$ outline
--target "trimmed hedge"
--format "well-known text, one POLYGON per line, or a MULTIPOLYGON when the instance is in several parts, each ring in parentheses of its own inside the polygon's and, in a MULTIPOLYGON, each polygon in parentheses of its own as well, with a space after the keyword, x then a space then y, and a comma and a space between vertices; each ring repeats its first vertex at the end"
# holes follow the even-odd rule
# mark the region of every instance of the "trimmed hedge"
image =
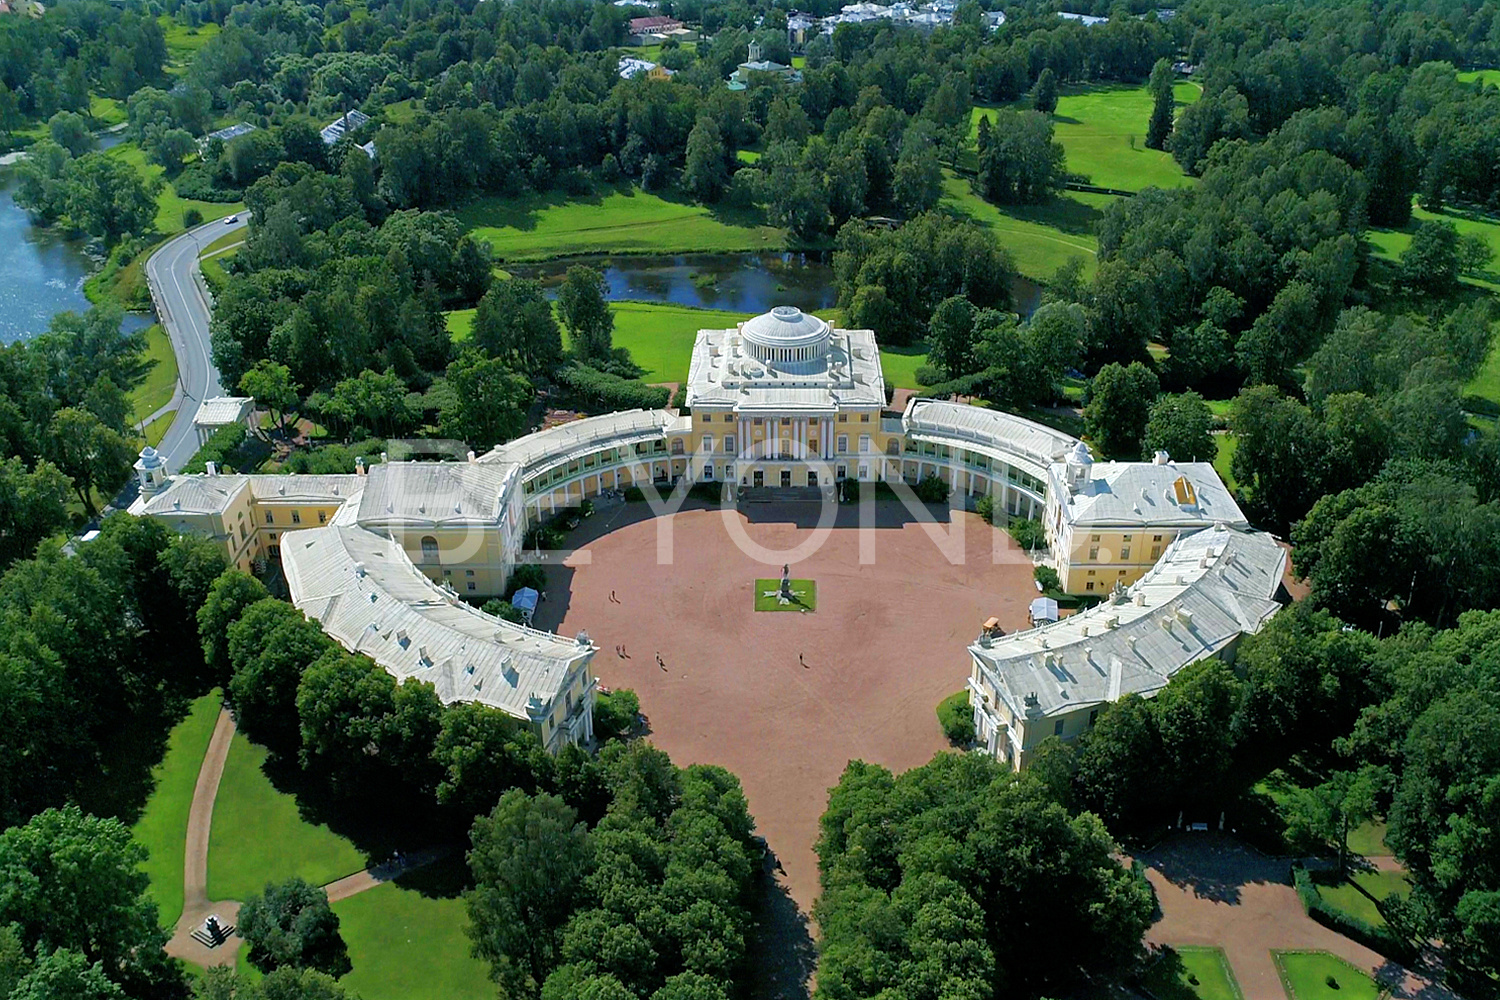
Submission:
POLYGON ((939 702, 936 711, 938 719, 945 735, 951 743, 957 746, 965 746, 973 742, 976 734, 967 690, 961 690, 939 702))
POLYGON ((664 387, 652 386, 638 380, 628 379, 575 362, 557 369, 555 380, 591 407, 607 411, 630 409, 659 409, 667 406, 672 393, 664 387))
POLYGON ((1316 921, 1348 937, 1397 962, 1409 965, 1417 956, 1417 947, 1388 928, 1375 927, 1360 919, 1332 907, 1323 899, 1305 866, 1296 863, 1292 868, 1294 886, 1307 914, 1316 921))
POLYGON ((222 428, 214 433, 200 448, 182 469, 184 474, 202 473, 206 472, 206 463, 213 460, 220 472, 235 472, 228 459, 245 443, 247 435, 246 428, 241 424, 236 423, 222 428))

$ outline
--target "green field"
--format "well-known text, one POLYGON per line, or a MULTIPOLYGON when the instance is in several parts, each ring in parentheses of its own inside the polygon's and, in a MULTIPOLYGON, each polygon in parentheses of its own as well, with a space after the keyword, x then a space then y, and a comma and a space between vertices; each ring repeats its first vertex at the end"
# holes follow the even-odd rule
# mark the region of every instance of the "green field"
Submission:
POLYGON ((622 184, 580 197, 557 192, 512 198, 484 197, 457 211, 460 221, 478 238, 487 241, 501 261, 525 261, 597 253, 709 253, 781 249, 787 244, 785 231, 758 224, 746 214, 727 210, 713 210, 686 200, 672 200, 622 184))
POLYGON ((1315 951, 1274 951, 1273 954, 1283 986, 1290 1000, 1377 1000, 1383 993, 1371 977, 1344 960, 1327 952, 1315 951), (1328 985, 1327 979, 1330 975, 1338 985, 1334 987, 1328 985))
POLYGON ((1197 947, 1179 946, 1174 948, 1167 948, 1145 976, 1146 982, 1156 1000, 1241 1000, 1242 994, 1229 966, 1223 950, 1216 947, 1197 947))
POLYGON ((1046 205, 1034 206, 998 206, 985 201, 973 192, 967 179, 947 173, 941 207, 957 215, 965 216, 993 231, 998 241, 1010 254, 1018 271, 1034 281, 1046 281, 1073 257, 1083 259, 1085 277, 1092 277, 1096 267, 1097 240, 1092 232, 1101 209, 1113 199, 1109 196, 1070 192, 1046 205))
POLYGON ((211 21, 197 28, 191 28, 177 22, 167 15, 162 15, 159 19, 164 32, 168 56, 168 72, 179 73, 186 69, 187 64, 200 48, 219 33, 221 26, 211 21))
MULTIPOLYGON (((749 314, 664 303, 617 301, 610 304, 615 317, 614 346, 628 348, 635 363, 645 369, 644 380, 653 383, 686 381, 696 334, 699 329, 725 329, 749 318, 749 314)), ((926 363, 927 355, 923 346, 881 350, 881 357, 886 380, 897 387, 919 388, 914 371, 926 363)), ((446 312, 446 326, 455 341, 462 342, 470 335, 475 309, 446 312)), ((831 323, 838 322, 836 310, 824 310, 821 317, 831 323)), ((564 345, 569 346, 568 334, 564 331, 564 345)))
POLYGON ((178 379, 178 371, 174 353, 169 339, 160 324, 154 324, 146 329, 147 347, 146 357, 156 363, 148 373, 143 383, 132 390, 128 397, 136 420, 143 419, 171 401, 178 379))
POLYGON ((388 883, 333 904, 354 970, 340 980, 342 986, 365 1000, 492 1000, 496 986, 488 979, 488 965, 470 954, 470 941, 464 931, 469 921, 460 898, 430 898, 394 883, 388 883))
POLYGON ((1492 348, 1486 364, 1466 387, 1466 391, 1498 403, 1500 403, 1500 343, 1492 348))
MULTIPOLYGON (((1088 184, 1133 192, 1148 187, 1181 187, 1193 183, 1168 152, 1148 149, 1144 146, 1145 133, 1152 107, 1152 97, 1144 86, 1113 84, 1063 88, 1053 120, 1056 138, 1065 148, 1067 172, 1085 178, 1088 184)), ((1178 107, 1197 101, 1201 91, 1191 83, 1177 82, 1174 91, 1178 107)), ((971 114, 971 137, 977 134, 978 119, 987 113, 993 117, 994 107, 975 107, 971 114)), ((1023 101, 1009 107, 1026 108, 1023 101)))
POLYGON ((215 804, 210 836, 207 889, 210 899, 243 899, 264 889, 265 883, 298 876, 315 885, 322 885, 366 868, 365 857, 346 840, 332 833, 326 826, 312 824, 301 818, 294 796, 276 790, 261 769, 268 752, 237 734, 230 750, 215 804))
POLYGON ((1349 832, 1347 844, 1349 851, 1355 854, 1370 857, 1381 855, 1388 855, 1392 852, 1385 843, 1387 828, 1385 821, 1371 820, 1356 827, 1349 832))
POLYGON ((234 229, 216 238, 202 247, 200 251, 200 258, 238 247, 246 240, 246 229, 234 229))
POLYGON ((790 584, 793 595, 792 602, 784 605, 779 602, 780 579, 755 579, 753 599, 755 612, 816 612, 817 594, 815 581, 804 579, 791 579, 790 584))
POLYGON ((1359 871, 1351 874, 1349 880, 1340 880, 1324 885, 1322 879, 1315 879, 1319 895, 1332 907, 1348 914, 1376 928, 1385 927, 1387 922, 1376 904, 1391 896, 1405 897, 1410 893, 1412 885, 1404 873, 1387 871, 1359 871))
POLYGON ((1418 222, 1439 219, 1451 222, 1461 234, 1473 234, 1485 239, 1496 255, 1496 260, 1491 263, 1490 270, 1484 278, 1466 278, 1462 280, 1500 292, 1500 278, 1495 269, 1500 266, 1500 217, 1448 208, 1439 213, 1429 212, 1419 207, 1414 207, 1411 221, 1401 229, 1373 229, 1366 233, 1372 248, 1378 256, 1394 261, 1409 245, 1411 234, 1418 222))
MULTIPOLYGON (((238 203, 227 204, 186 199, 178 196, 170 182, 164 182, 158 194, 157 201, 158 208, 154 223, 156 230, 163 236, 172 235, 184 230, 183 215, 188 208, 196 208, 201 212, 205 221, 212 221, 243 210, 244 206, 238 203)), ((163 168, 148 161, 143 151, 133 142, 124 142, 110 150, 107 155, 116 157, 132 166, 142 178, 149 182, 162 177, 164 172, 163 168)))
POLYGON ((94 122, 97 127, 107 127, 123 123, 128 119, 123 103, 113 98, 91 93, 88 115, 94 122))
POLYGON ((220 712, 221 696, 216 691, 193 701, 186 717, 172 729, 163 760, 152 772, 153 790, 132 831, 134 838, 148 849, 149 856, 144 869, 150 880, 149 892, 157 904, 160 925, 169 928, 175 925, 183 909, 185 839, 191 803, 201 764, 220 712))
POLYGON ((1461 82, 1468 82, 1481 81, 1486 85, 1500 86, 1500 69, 1485 69, 1457 73, 1457 79, 1461 82))

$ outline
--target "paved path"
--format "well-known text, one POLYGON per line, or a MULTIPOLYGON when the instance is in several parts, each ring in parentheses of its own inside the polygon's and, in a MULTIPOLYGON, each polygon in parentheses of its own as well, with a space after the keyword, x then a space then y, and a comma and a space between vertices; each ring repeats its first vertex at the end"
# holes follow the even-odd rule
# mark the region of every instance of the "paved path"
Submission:
POLYGON ((1408 969, 1308 918, 1290 882, 1290 860, 1266 858, 1229 837, 1202 834, 1173 837, 1153 850, 1139 854, 1160 902, 1162 917, 1147 933, 1148 943, 1221 946, 1247 1000, 1287 1000, 1271 954, 1272 950, 1315 949, 1333 952, 1391 987, 1396 1000, 1455 1000, 1455 995, 1422 973, 1408 969))
MULTIPOLYGON (((184 907, 165 950, 169 955, 205 967, 234 965, 242 939, 236 933, 218 948, 209 948, 191 936, 192 931, 202 926, 208 915, 216 915, 224 924, 236 924, 241 903, 233 900, 209 901, 207 893, 207 866, 211 826, 216 796, 236 729, 231 712, 222 708, 197 778, 187 826, 184 865, 184 907)), ((323 886, 330 902, 336 902, 372 888, 440 858, 446 851, 430 850, 403 856, 399 860, 371 867, 323 886)))
POLYGON ((183 233, 165 243, 147 259, 145 271, 155 311, 172 344, 178 362, 179 386, 173 400, 178 404, 176 417, 157 447, 171 471, 179 470, 198 448, 193 422, 203 400, 224 393, 211 356, 209 338, 210 304, 202 286, 198 260, 200 249, 221 235, 241 229, 248 223, 249 212, 241 211, 235 223, 210 222, 183 233))

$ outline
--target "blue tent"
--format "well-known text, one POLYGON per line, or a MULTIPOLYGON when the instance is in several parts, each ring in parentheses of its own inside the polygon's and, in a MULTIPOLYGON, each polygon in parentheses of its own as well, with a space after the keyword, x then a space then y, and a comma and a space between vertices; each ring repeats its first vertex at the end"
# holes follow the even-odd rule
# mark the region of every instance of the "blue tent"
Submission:
POLYGON ((511 605, 524 613, 534 612, 538 602, 539 595, 537 590, 527 587, 518 589, 512 596, 510 600, 511 605))

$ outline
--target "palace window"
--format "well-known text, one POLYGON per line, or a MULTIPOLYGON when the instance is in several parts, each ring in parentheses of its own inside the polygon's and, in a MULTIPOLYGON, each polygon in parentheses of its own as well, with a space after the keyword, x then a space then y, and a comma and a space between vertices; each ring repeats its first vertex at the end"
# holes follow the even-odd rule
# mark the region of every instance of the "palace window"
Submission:
POLYGON ((701 450, 704 452, 712 452, 714 445, 714 439, 713 435, 703 435, 701 441, 701 450))
POLYGON ((300 512, 296 510, 291 511, 292 523, 295 524, 301 524, 300 512))
POLYGON ((761 426, 763 423, 763 418, 758 416, 753 418, 753 422, 754 426, 761 426))
POLYGON ((870 423, 870 414, 866 413, 860 413, 860 423, 870 423))
POLYGON ((901 443, 899 438, 892 438, 887 440, 886 453, 889 455, 899 455, 901 443))
POLYGON ((671 446, 671 455, 681 455, 684 453, 684 449, 682 441, 680 438, 672 439, 671 446))
POLYGON ((848 435, 844 434, 837 435, 836 446, 837 453, 847 453, 849 440, 848 435))
POLYGON ((736 437, 732 435, 726 435, 723 440, 723 448, 726 453, 733 453, 736 449, 736 437))
POLYGON ((859 437, 859 447, 861 453, 868 453, 872 451, 871 436, 866 434, 859 437))
POLYGON ((704 423, 711 423, 713 419, 713 414, 706 413, 702 415, 702 419, 704 423))
POLYGON ((1099 550, 1098 546, 1090 546, 1088 553, 1088 559, 1091 561, 1097 561, 1099 554, 1099 550))
POLYGON ((439 555, 439 546, 435 537, 431 536, 423 536, 420 542, 421 551, 424 561, 437 559, 439 555))
POLYGON ((477 589, 475 582, 468 582, 466 585, 468 591, 474 591, 477 589))
POLYGON ((326 524, 327 520, 327 512, 323 510, 318 510, 318 516, 319 524, 326 524))
POLYGON ((274 516, 273 511, 267 510, 265 514, 265 524, 274 524, 274 516))
POLYGON ((711 463, 705 463, 703 467, 703 475, 706 480, 714 480, 714 473, 713 464, 711 463))
POLYGON ((1095 585, 1094 581, 1087 581, 1086 584, 1086 591, 1092 591, 1095 589, 1095 585))
POLYGON ((1062 736, 1064 729, 1064 720, 1060 719, 1055 721, 1053 735, 1056 736, 1062 736))
POLYGON ((1161 551, 1161 545, 1153 545, 1151 549, 1151 554, 1150 558, 1154 561, 1159 558, 1161 551))
POLYGON ((1120 557, 1121 561, 1129 561, 1131 554, 1131 546, 1123 546, 1120 553, 1120 557))
POLYGON ((1159 534, 1154 535, 1152 540, 1155 542, 1160 542, 1163 540, 1163 536, 1159 534))

